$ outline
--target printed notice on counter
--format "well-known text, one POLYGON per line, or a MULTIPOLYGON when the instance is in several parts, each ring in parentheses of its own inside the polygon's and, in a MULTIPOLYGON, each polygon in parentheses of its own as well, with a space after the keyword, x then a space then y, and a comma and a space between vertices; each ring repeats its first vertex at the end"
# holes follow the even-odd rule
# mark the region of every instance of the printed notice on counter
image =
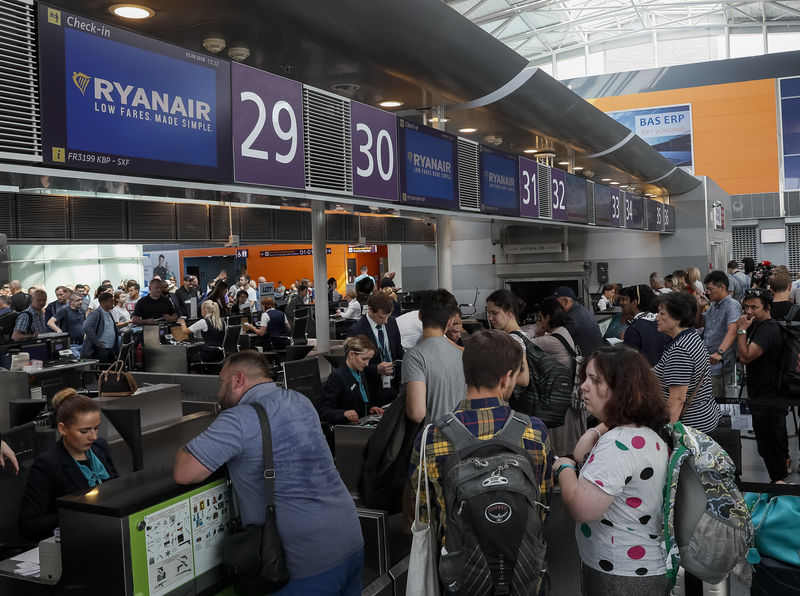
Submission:
POLYGON ((149 595, 154 596, 166 593, 181 585, 194 579, 192 544, 192 531, 189 499, 185 499, 150 515, 144 516, 149 595))
POLYGON ((223 484, 214 487, 191 497, 192 533, 194 556, 195 575, 199 575, 221 563, 223 541, 231 514, 231 495, 230 488, 223 484))

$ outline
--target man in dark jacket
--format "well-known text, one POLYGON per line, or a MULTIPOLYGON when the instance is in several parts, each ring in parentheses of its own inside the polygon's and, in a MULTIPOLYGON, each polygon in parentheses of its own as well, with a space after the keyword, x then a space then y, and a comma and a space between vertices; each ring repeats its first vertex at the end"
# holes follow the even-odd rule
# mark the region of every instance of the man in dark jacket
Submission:
POLYGON ((92 311, 87 318, 84 326, 85 338, 81 351, 81 359, 95 358, 102 363, 109 363, 114 361, 119 350, 119 333, 110 312, 115 304, 113 294, 103 293, 98 297, 99 303, 99 308, 92 311))
POLYGON ((367 303, 370 310, 348 329, 348 337, 364 335, 376 344, 378 349, 366 368, 365 373, 370 395, 374 403, 381 405, 391 402, 398 394, 400 385, 400 363, 405 355, 401 342, 401 335, 396 320, 391 316, 394 306, 392 298, 384 293, 370 295, 367 303))

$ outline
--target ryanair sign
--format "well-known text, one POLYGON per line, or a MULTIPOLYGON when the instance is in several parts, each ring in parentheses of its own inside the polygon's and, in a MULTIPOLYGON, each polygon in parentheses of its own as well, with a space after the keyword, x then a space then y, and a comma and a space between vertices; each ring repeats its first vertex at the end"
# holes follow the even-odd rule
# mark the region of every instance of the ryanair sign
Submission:
POLYGON ((38 10, 43 148, 46 163, 118 173, 153 175, 202 180, 228 180, 232 179, 231 152, 230 63, 214 57, 197 54, 183 48, 40 4, 38 10))
POLYGON ((209 132, 213 132, 211 121, 211 107, 208 102, 197 99, 183 97, 153 90, 148 91, 141 87, 89 76, 81 72, 74 72, 71 79, 84 97, 91 81, 93 81, 93 110, 104 114, 147 121, 172 126, 187 128, 209 132))

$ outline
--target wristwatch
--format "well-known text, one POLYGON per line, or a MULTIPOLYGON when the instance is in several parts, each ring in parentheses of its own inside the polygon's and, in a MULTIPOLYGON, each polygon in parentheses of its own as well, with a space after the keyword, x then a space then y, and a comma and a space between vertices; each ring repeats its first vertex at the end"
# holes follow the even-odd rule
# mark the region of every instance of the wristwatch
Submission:
POLYGON ((739 328, 738 330, 737 328, 737 335, 745 335, 746 333, 746 329, 739 328))
POLYGON ((720 349, 718 349, 717 348, 716 353, 720 355, 724 355, 724 350, 720 349))

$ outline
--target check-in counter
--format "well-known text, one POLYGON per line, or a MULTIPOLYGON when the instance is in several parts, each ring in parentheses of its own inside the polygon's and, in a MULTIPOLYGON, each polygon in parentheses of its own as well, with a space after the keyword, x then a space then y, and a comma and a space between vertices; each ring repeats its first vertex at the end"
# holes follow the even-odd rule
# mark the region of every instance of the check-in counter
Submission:
POLYGON ((145 370, 149 372, 174 373, 188 374, 187 346, 180 344, 162 343, 160 335, 162 327, 158 324, 144 324, 143 329, 143 358, 145 370))
POLYGON ((84 494, 59 498, 60 547, 40 548, 41 566, 37 574, 26 577, 19 575, 20 563, 14 560, 0 561, 0 594, 111 594, 123 596, 145 594, 155 595, 173 592, 183 594, 217 594, 230 585, 221 566, 222 542, 228 530, 228 521, 232 518, 231 495, 225 474, 216 474, 200 485, 182 486, 174 483, 170 474, 158 470, 137 472, 103 484, 84 494), (51 571, 56 564, 47 562, 47 552, 52 549, 60 550, 60 575, 51 571))
POLYGON ((11 371, 0 369, 0 428, 6 428, 10 427, 9 416, 9 402, 13 400, 30 398, 33 394, 44 399, 51 399, 58 390, 67 387, 79 388, 83 386, 80 376, 82 372, 97 364, 97 360, 85 360, 74 363, 69 362, 55 365, 29 372, 21 371, 11 371))

